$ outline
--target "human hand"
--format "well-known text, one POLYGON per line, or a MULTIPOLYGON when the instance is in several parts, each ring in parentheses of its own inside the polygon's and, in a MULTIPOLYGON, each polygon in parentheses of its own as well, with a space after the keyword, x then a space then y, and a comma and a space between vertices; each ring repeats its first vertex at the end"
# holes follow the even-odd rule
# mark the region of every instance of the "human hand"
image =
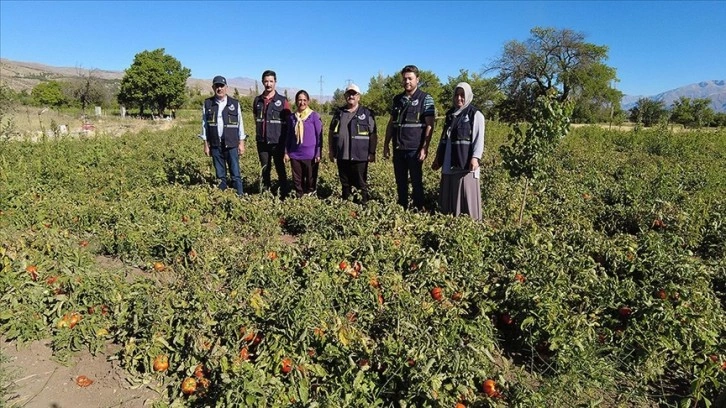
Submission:
POLYGON ((207 143, 205 143, 204 148, 204 152, 207 157, 211 156, 210 155, 210 151, 209 147, 207 143))
POLYGON ((475 158, 472 158, 470 162, 470 170, 473 171, 477 170, 479 167, 479 159, 475 158))
POLYGON ((418 156, 418 160, 421 162, 425 161, 425 160, 427 157, 427 149, 426 147, 422 147, 419 152, 418 156))
POLYGON ((383 153, 384 159, 389 159, 390 155, 390 151, 389 146, 384 146, 383 153))

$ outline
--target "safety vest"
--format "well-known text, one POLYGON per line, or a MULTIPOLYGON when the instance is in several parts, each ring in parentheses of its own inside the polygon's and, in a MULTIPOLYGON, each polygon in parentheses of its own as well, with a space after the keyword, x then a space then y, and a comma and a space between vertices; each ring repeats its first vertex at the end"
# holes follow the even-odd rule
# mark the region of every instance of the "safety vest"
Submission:
POLYGON ((241 115, 239 102, 234 98, 227 96, 227 103, 222 112, 223 128, 223 135, 219 135, 217 126, 218 110, 220 105, 216 102, 215 97, 205 99, 204 104, 204 108, 206 120, 206 138, 209 145, 213 147, 220 147, 222 136, 224 140, 224 146, 229 148, 238 147, 240 142, 239 131, 241 115))
POLYGON ((451 165, 452 169, 467 169, 472 158, 474 146, 472 142, 474 121, 475 114, 479 111, 476 107, 470 105, 460 113, 456 122, 453 114, 457 108, 452 108, 447 111, 441 138, 438 148, 437 156, 440 158, 442 165, 447 141, 450 136, 451 142, 451 165), (446 131, 451 128, 450 133, 446 131))
POLYGON ((391 115, 393 121, 394 135, 393 139, 394 143, 394 148, 406 150, 417 150, 423 146, 425 139, 425 130, 426 126, 424 114, 424 103, 427 93, 418 89, 408 99, 404 98, 405 92, 394 97, 391 115))
POLYGON ((280 139, 283 134, 283 127, 288 118, 286 118, 284 112, 287 99, 276 91, 265 112, 264 97, 260 95, 256 97, 253 103, 253 112, 255 117, 256 131, 256 138, 257 142, 262 142, 272 144, 280 143, 280 139))
MULTIPOLYGON (((368 159, 371 137, 375 129, 369 127, 369 118, 375 121, 373 114, 369 109, 359 105, 354 115, 348 125, 348 132, 349 136, 348 145, 348 159, 356 161, 368 161, 368 159)), ((339 134, 340 129, 342 112, 344 108, 339 108, 335 112, 331 122, 329 134, 332 136, 332 142, 333 152, 336 158, 340 159, 344 156, 341 151, 343 144, 339 134)))

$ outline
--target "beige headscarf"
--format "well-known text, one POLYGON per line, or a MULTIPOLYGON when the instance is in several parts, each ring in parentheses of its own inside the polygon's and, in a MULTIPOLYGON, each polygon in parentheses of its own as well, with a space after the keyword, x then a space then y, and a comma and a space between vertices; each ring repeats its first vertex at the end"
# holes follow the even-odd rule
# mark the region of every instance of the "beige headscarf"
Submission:
MULTIPOLYGON (((464 101, 464 105, 456 110, 453 114, 454 116, 458 116, 461 112, 469 106, 473 99, 473 92, 471 86, 465 82, 461 82, 456 85, 454 96, 456 98, 456 89, 461 88, 464 92, 465 99, 464 101)), ((452 104, 455 108, 455 99, 452 100, 452 104)))
POLYGON ((295 130, 297 144, 301 144, 303 140, 304 132, 304 122, 310 115, 314 111, 308 107, 301 112, 295 112, 295 116, 297 120, 295 130))

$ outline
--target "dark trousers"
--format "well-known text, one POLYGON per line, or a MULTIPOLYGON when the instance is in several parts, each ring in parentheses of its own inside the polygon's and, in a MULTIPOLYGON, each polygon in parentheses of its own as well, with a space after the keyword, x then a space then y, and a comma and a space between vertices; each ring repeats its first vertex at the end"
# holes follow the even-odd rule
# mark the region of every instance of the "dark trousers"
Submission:
POLYGON ((339 176, 342 187, 342 197, 345 201, 349 198, 352 192, 352 187, 354 187, 360 191, 361 197, 361 203, 367 203, 369 196, 367 181, 368 161, 337 160, 337 164, 339 176))
POLYGON ((408 209, 408 186, 409 174, 411 179, 413 204, 414 208, 418 210, 423 210, 424 206, 424 195, 422 165, 424 164, 418 160, 418 150, 394 150, 393 155, 393 162, 395 179, 397 187, 398 202, 404 209, 408 209))
POLYGON ((243 185, 240 172, 238 147, 229 148, 223 147, 210 147, 210 154, 212 157, 216 176, 219 181, 219 188, 222 190, 226 190, 228 185, 227 174, 227 169, 229 169, 231 184, 239 196, 243 195, 243 185))
POLYGON ((258 142, 257 147, 258 154, 261 167, 261 172, 262 182, 261 189, 271 189, 271 161, 273 162, 279 181, 281 195, 285 196, 287 193, 287 180, 286 167, 284 161, 284 146, 281 144, 267 144, 263 142, 258 142))
POLYGON ((316 189, 317 171, 318 163, 315 163, 313 159, 305 160, 290 159, 290 163, 291 167, 294 186, 297 197, 301 197, 305 194, 314 193, 316 189))

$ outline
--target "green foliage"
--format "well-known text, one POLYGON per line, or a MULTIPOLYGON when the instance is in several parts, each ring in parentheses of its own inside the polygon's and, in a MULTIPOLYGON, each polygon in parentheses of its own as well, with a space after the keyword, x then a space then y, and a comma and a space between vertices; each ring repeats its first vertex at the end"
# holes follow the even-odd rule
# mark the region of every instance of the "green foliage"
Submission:
POLYGON ((686 127, 699 128, 710 123, 714 116, 714 111, 710 106, 711 100, 707 98, 696 99, 692 100, 686 97, 680 97, 679 100, 675 101, 671 110, 670 121, 674 123, 682 124, 686 127))
POLYGON ((636 106, 630 109, 630 113, 629 120, 637 124, 642 124, 643 126, 650 127, 663 122, 667 118, 668 112, 664 105, 664 101, 657 101, 647 98, 640 98, 637 103, 636 106))
MULTIPOLYGON (((463 401, 468 406, 586 406, 597 405, 639 407, 714 404, 725 385, 726 253, 725 131, 670 132, 663 128, 621 133, 594 127, 576 128, 558 142, 569 107, 544 99, 531 133, 542 138, 537 148, 547 153, 530 162, 548 173, 535 184, 522 227, 515 225, 517 183, 500 164, 499 151, 509 128, 491 120, 481 175, 484 220, 407 212, 396 205, 392 163, 380 160, 369 167, 372 200, 365 207, 339 200, 337 170, 331 162, 320 163, 319 197, 283 200, 255 191, 259 168, 253 139, 240 161, 248 197, 217 190, 211 160, 203 155, 195 135, 199 117, 168 131, 74 140, 14 141, 0 153, 0 332, 12 343, 48 339, 57 358, 68 359, 75 350, 102 350, 110 343, 133 384, 157 386, 160 406, 341 407, 379 406, 440 407, 463 401), (180 381, 193 376, 201 363, 200 376, 210 383, 188 397, 180 394, 180 381), (167 372, 153 372, 153 359, 162 353, 170 358, 167 372), (500 398, 487 397, 482 388, 484 379, 495 379, 500 398), (171 139, 177 141, 160 155, 157 146, 171 139), (292 360, 290 373, 281 372, 284 358, 292 360), (68 327, 68 316, 81 317, 75 328, 68 327), (441 288, 441 300, 432 297, 433 287, 441 288)), ((435 197, 439 179, 433 172, 424 172, 426 194, 435 197)))
POLYGON ((49 81, 47 82, 42 82, 34 87, 31 93, 33 100, 36 104, 41 106, 60 107, 67 103, 67 101, 62 89, 61 83, 54 81, 49 81))
POLYGON ((618 92, 611 89, 611 83, 615 78, 615 69, 604 64, 607 57, 608 48, 585 42, 585 34, 566 29, 560 29, 536 27, 530 31, 531 37, 525 42, 513 40, 505 44, 503 54, 487 68, 496 71, 499 83, 509 100, 519 102, 506 104, 502 110, 502 117, 509 121, 529 120, 528 111, 535 103, 536 98, 555 90, 560 101, 575 99, 579 104, 582 97, 582 104, 593 104, 601 106, 605 103, 616 103, 618 99, 618 92))
POLYGON ((561 139, 568 133, 573 105, 571 101, 560 102, 552 97, 540 96, 532 111, 532 122, 526 127, 521 124, 514 125, 514 133, 510 135, 511 144, 500 148, 504 166, 509 172, 510 176, 514 178, 524 177, 528 179, 538 179, 546 175, 545 164, 561 139))
MULTIPOLYGON (((361 96, 361 103, 371 109, 378 115, 383 115, 389 112, 394 96, 403 91, 400 73, 385 77, 380 73, 376 76, 371 78, 367 92, 361 96)), ((442 85, 438 77, 432 71, 422 70, 419 73, 419 88, 423 91, 429 93, 433 98, 435 102, 437 112, 442 112, 446 110, 441 102, 443 90, 442 85)))
POLYGON ((470 75, 467 70, 462 69, 457 77, 448 77, 448 83, 442 86, 441 98, 438 102, 444 110, 439 112, 445 112, 445 110, 453 104, 453 98, 456 85, 461 82, 467 82, 472 87, 472 91, 474 96, 472 104, 482 111, 487 118, 491 118, 494 112, 493 107, 503 99, 503 95, 498 89, 496 82, 492 79, 484 78, 475 73, 470 75))
POLYGON ((186 81, 191 75, 190 69, 183 67, 179 61, 172 56, 165 53, 163 48, 151 51, 143 51, 135 56, 132 65, 127 70, 122 80, 118 98, 119 104, 129 107, 138 107, 142 115, 146 108, 153 109, 158 115, 162 115, 167 108, 179 108, 184 104, 186 81))

